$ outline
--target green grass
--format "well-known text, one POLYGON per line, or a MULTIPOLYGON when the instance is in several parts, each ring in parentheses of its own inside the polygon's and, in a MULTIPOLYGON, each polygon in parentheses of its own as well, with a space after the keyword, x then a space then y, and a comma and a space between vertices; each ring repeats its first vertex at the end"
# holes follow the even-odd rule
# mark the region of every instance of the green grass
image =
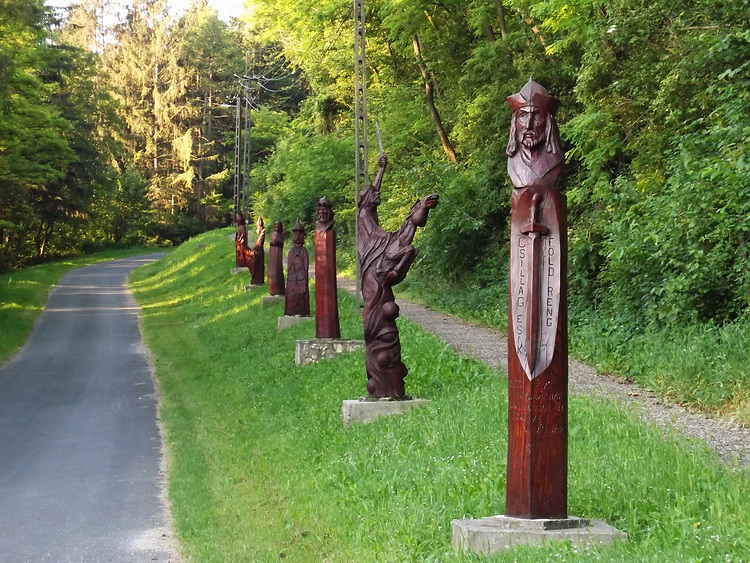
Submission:
POLYGON ((711 414, 719 414, 736 420, 750 427, 750 371, 748 367, 748 351, 750 347, 750 322, 741 321, 721 327, 708 325, 674 329, 637 331, 607 323, 604 319, 588 319, 577 322, 571 331, 571 347, 578 357, 596 364, 599 371, 616 373, 626 377, 672 401, 711 414))
MULTIPOLYGON (((671 401, 710 415, 720 415, 750 426, 750 371, 748 367, 748 351, 750 347, 750 317, 724 326, 707 325, 661 328, 634 326, 635 320, 626 323, 599 316, 593 311, 582 312, 573 310, 571 314, 569 347, 571 355, 596 366, 600 373, 611 373, 629 379, 671 401)), ((415 300, 454 314, 467 320, 503 330, 507 328, 507 285, 500 282, 486 285, 470 284, 460 290, 434 278, 427 280, 406 280, 406 295, 415 300)))
MULTIPOLYGON (((155 359, 162 396, 161 412, 169 453, 169 493, 178 535, 187 556, 195 562, 258 561, 479 561, 480 557, 454 554, 450 544, 451 519, 501 514, 504 508, 506 437, 506 384, 503 375, 476 361, 458 357, 438 340, 407 321, 400 323, 405 361, 410 369, 406 391, 433 402, 404 415, 345 428, 341 425, 341 402, 366 393, 362 351, 300 368, 294 364, 294 341, 314 336, 313 320, 278 333, 275 325, 282 307, 262 308, 263 287, 244 292, 247 275, 230 276, 234 254, 225 229, 193 238, 163 260, 134 272, 130 282, 144 311, 144 332, 155 359)), ((618 404, 573 397, 570 404, 569 513, 603 520, 629 533, 630 541, 613 547, 578 550, 561 545, 550 548, 523 548, 491 559, 499 561, 746 561, 750 550, 750 472, 720 465, 703 446, 667 437, 618 404)), ((349 298, 341 295, 342 337, 360 338, 362 328, 349 298)))
POLYGON ((0 341, 0 366, 12 357, 24 343, 45 306, 50 291, 55 286, 62 275, 71 270, 91 263, 155 251, 151 249, 134 249, 114 250, 48 263, 0 274, 0 333, 3 337, 0 341))

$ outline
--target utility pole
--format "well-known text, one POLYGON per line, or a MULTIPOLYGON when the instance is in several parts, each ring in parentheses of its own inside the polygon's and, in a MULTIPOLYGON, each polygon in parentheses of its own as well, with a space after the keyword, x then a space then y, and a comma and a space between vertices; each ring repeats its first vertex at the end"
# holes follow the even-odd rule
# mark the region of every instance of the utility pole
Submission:
POLYGON ((235 139, 235 171, 236 206, 244 214, 249 213, 249 187, 251 136, 252 122, 251 118, 252 100, 251 87, 247 82, 255 78, 243 74, 242 76, 235 74, 234 76, 243 90, 245 95, 237 100, 237 131, 235 139), (241 103, 243 98, 245 103, 244 128, 244 135, 239 134, 242 128, 241 103), (242 144, 242 166, 240 173, 240 148, 242 144))
POLYGON ((235 141, 234 174, 234 192, 233 197, 234 213, 233 220, 235 219, 242 209, 240 200, 241 190, 241 184, 240 179, 241 175, 240 160, 241 117, 241 109, 242 97, 238 96, 236 100, 235 141))
POLYGON ((248 95, 245 96, 245 115, 244 132, 243 155, 243 180, 241 193, 240 206, 243 212, 246 213, 249 211, 249 184, 250 162, 251 138, 251 128, 252 124, 251 117, 251 108, 250 99, 248 95))
POLYGON ((361 275, 358 251, 359 236, 358 231, 359 203, 359 193, 368 187, 368 169, 367 155, 368 151, 367 134, 367 113, 366 58, 365 45, 366 41, 365 24, 365 11, 364 0, 354 0, 354 56, 355 118, 355 247, 355 263, 356 307, 359 312, 362 306, 360 282, 361 275))

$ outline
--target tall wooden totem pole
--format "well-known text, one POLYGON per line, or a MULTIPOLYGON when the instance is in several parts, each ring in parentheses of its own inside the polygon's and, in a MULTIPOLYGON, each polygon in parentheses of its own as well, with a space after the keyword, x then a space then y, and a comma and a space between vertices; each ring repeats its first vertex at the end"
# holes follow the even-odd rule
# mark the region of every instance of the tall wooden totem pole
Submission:
POLYGON ((511 220, 511 250, 509 296, 508 374, 509 383, 508 410, 509 431, 506 499, 506 516, 532 519, 567 518, 567 406, 568 402, 566 265, 567 259, 566 218, 566 198, 556 187, 562 168, 563 156, 554 115, 561 103, 531 78, 520 92, 507 98, 513 114, 507 151, 509 172, 513 185, 511 220))
POLYGON ((340 339, 341 335, 338 310, 336 271, 336 238, 334 228, 334 215, 331 202, 326 197, 319 199, 316 226, 314 236, 315 260, 316 333, 316 338, 327 338, 340 339))
POLYGON ((486 554, 500 552, 518 545, 539 545, 557 541, 569 542, 576 546, 597 544, 604 545, 627 539, 627 535, 602 521, 569 516, 567 509, 568 386, 567 351, 567 283, 566 197, 556 188, 562 170, 563 156, 555 119, 560 102, 531 78, 520 92, 507 98, 513 113, 507 150, 509 174, 513 184, 511 216, 511 248, 509 294, 508 367, 508 451, 505 514, 477 519, 461 519, 452 521, 453 545, 458 550, 486 554))

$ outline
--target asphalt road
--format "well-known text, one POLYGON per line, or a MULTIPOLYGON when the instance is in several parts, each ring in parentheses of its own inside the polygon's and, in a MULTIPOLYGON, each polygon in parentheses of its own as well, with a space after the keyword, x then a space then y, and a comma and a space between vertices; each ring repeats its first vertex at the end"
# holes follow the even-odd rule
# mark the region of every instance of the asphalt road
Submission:
POLYGON ((139 330, 137 305, 125 285, 128 272, 159 257, 150 255, 92 265, 67 273, 51 294, 46 309, 26 345, 16 357, 0 369, 0 562, 50 561, 127 562, 174 561, 167 512, 163 504, 163 476, 160 472, 161 440, 156 421, 156 398, 146 351, 139 330))

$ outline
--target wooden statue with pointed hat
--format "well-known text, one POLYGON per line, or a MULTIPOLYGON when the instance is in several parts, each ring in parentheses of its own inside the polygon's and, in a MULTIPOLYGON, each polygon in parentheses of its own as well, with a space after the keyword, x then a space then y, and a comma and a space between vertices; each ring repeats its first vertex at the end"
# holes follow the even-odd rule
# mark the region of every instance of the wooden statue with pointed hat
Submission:
POLYGON ((285 295, 285 316, 302 316, 306 317, 310 315, 309 286, 309 257, 308 252, 304 245, 304 230, 299 220, 297 220, 293 229, 293 245, 287 256, 287 281, 285 295))

